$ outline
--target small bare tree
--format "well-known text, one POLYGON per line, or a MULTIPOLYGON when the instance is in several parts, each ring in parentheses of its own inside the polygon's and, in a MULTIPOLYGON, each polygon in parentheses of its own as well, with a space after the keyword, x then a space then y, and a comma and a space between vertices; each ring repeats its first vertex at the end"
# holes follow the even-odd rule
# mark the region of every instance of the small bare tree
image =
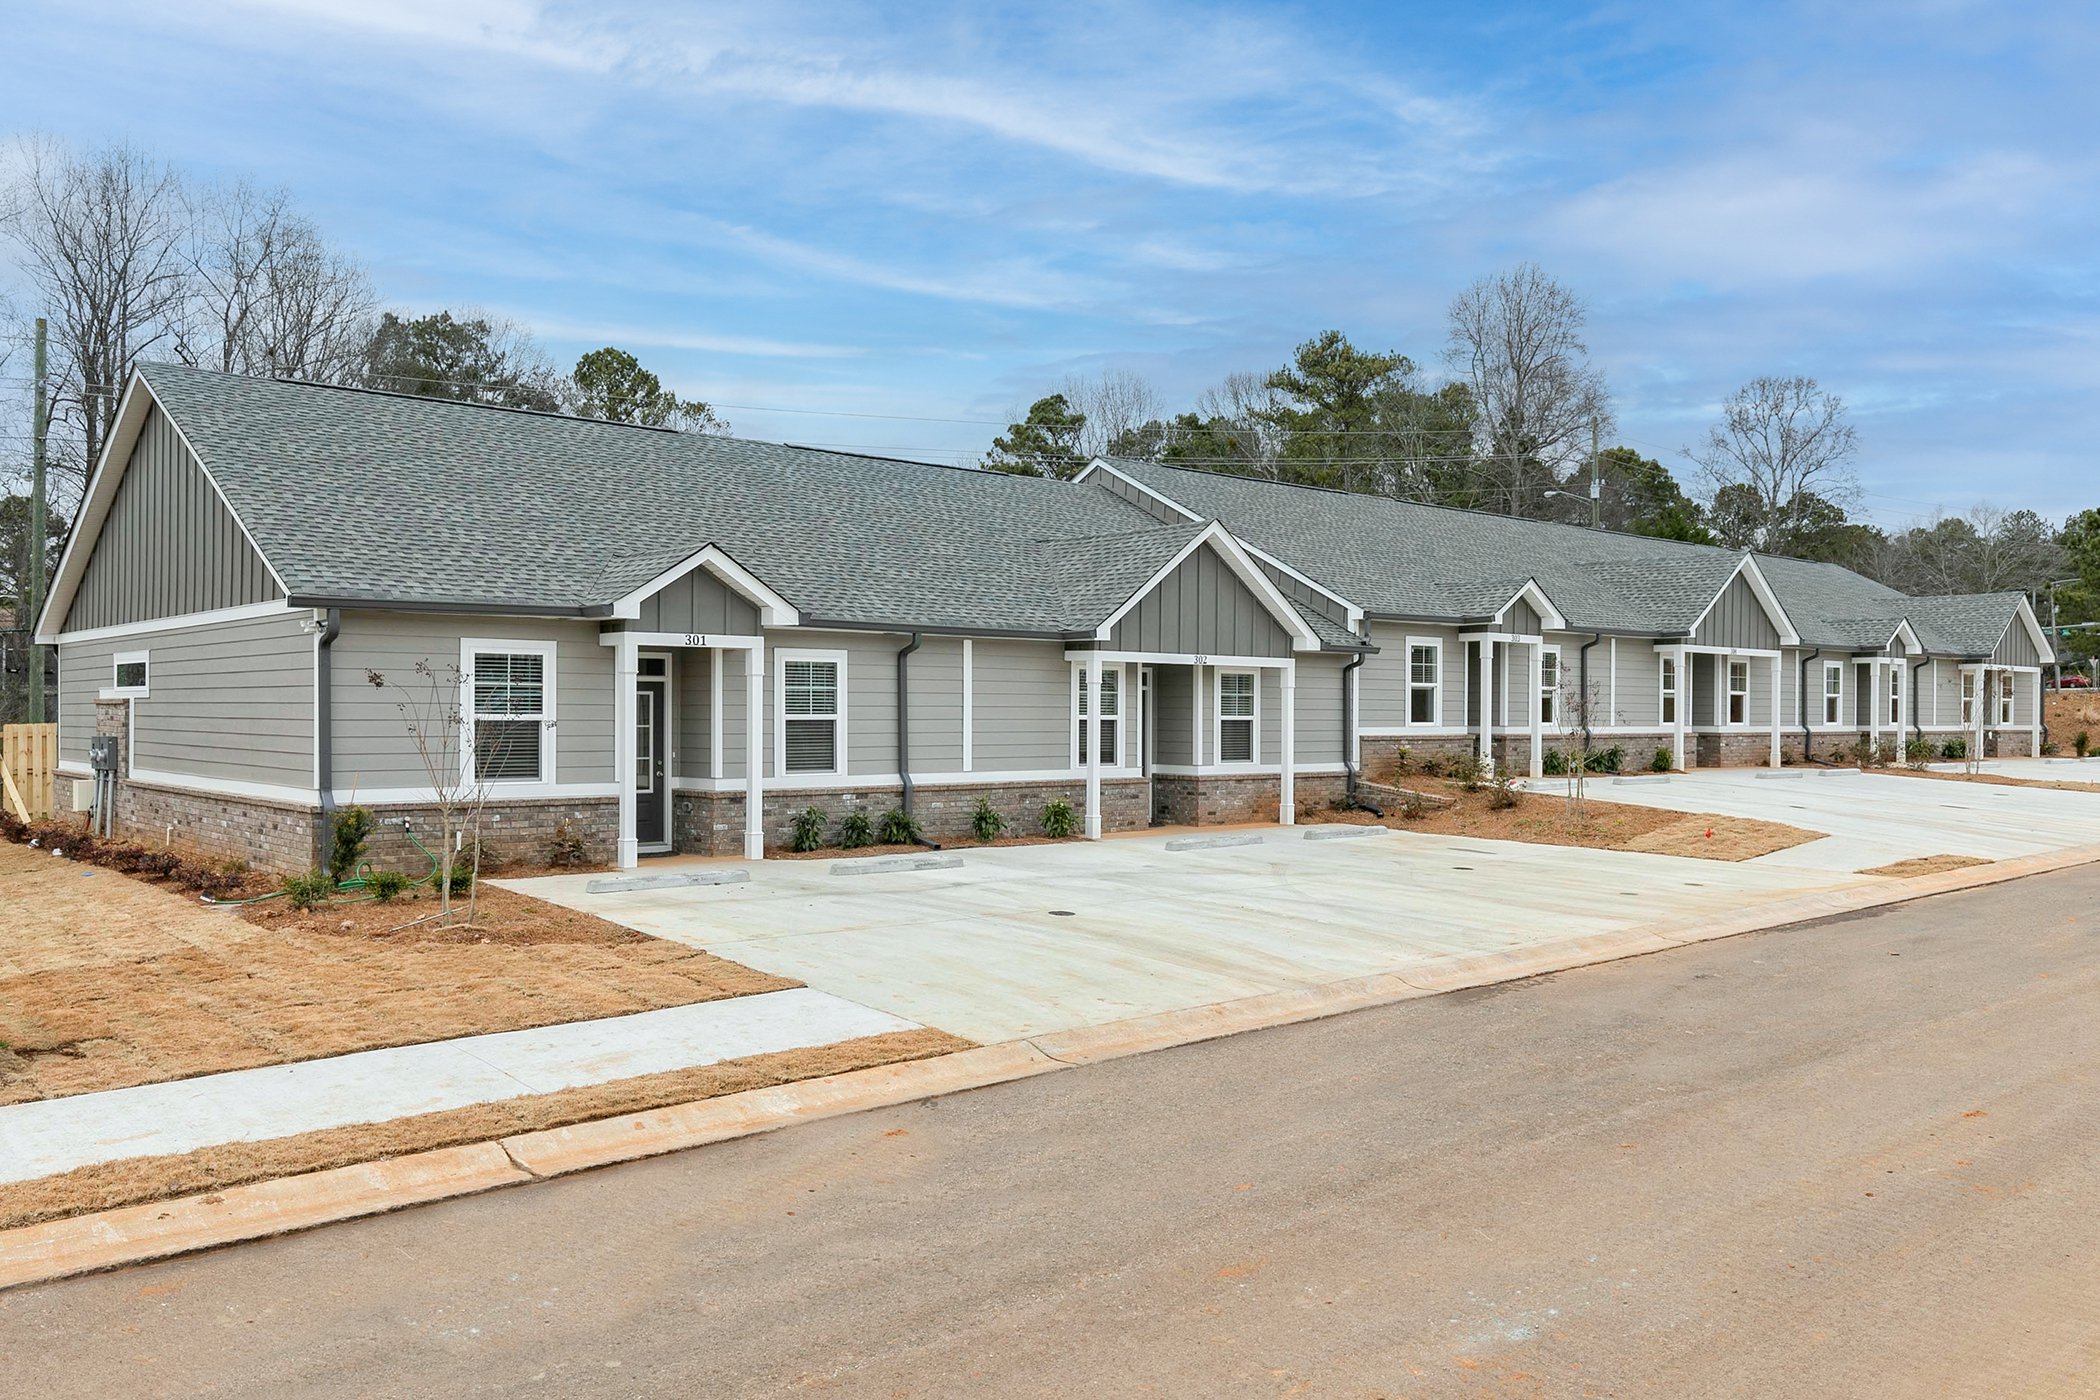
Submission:
POLYGON ((359 371, 370 336, 375 301, 363 267, 328 247, 317 228, 292 208, 287 195, 240 183, 200 194, 191 204, 191 306, 183 349, 186 360, 241 374, 347 382, 359 371))
POLYGON ((1724 540, 1733 547, 1768 548, 1774 535, 1791 526, 1806 501, 1819 500, 1844 510, 1857 503, 1858 487, 1847 465, 1858 446, 1841 398, 1821 390, 1813 378, 1761 376, 1738 388, 1722 405, 1722 420, 1710 429, 1706 444, 1687 452, 1704 469, 1709 502, 1727 492, 1743 498, 1747 509, 1720 514, 1745 520, 1744 537, 1724 540))
POLYGON ((1593 732, 1596 726, 1609 720, 1602 685, 1593 679, 1586 687, 1578 674, 1562 668, 1557 678, 1554 718, 1556 730, 1576 743, 1569 757, 1569 786, 1570 814, 1577 823, 1587 822, 1586 781, 1593 763, 1593 732))
POLYGON ((1076 441, 1077 449, 1089 459, 1105 454, 1118 438, 1161 416, 1164 402, 1150 381, 1133 371, 1109 368, 1094 376, 1074 375, 1067 378, 1060 390, 1070 407, 1086 419, 1076 441))

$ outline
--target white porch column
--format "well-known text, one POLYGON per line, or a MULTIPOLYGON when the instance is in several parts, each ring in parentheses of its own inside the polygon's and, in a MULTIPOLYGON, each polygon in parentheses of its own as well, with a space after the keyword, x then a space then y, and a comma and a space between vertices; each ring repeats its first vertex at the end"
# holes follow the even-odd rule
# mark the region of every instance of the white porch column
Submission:
POLYGON ((1989 669, 1987 665, 1977 665, 1966 669, 1972 670, 1974 678, 1973 702, 1970 720, 1969 753, 1971 759, 1980 759, 1983 755, 1986 709, 1989 702, 1988 691, 1989 669))
POLYGON ((1881 715, 1886 701, 1882 686, 1882 658, 1875 657, 1869 660, 1867 690, 1870 728, 1869 733, 1870 743, 1878 756, 1880 743, 1881 715))
POLYGON ((1295 824, 1294 778, 1295 756, 1294 732, 1295 726, 1295 691, 1296 667, 1294 660, 1285 663, 1280 670, 1281 703, 1280 782, 1280 804, 1279 823, 1287 826, 1295 824))
POLYGON ((1192 666, 1192 734, 1191 765, 1200 771, 1205 762, 1204 735, 1204 715, 1208 701, 1205 683, 1206 668, 1200 664, 1192 666))
POLYGON ((1775 769, 1782 767, 1782 701, 1783 653, 1771 658, 1771 681, 1770 704, 1771 726, 1769 766, 1775 769))
POLYGON ((1495 712, 1493 702, 1494 651, 1496 643, 1491 640, 1483 640, 1480 645, 1478 692, 1478 718, 1479 722, 1478 753, 1480 764, 1484 770, 1491 770, 1493 765, 1493 750, 1492 737, 1495 712))
POLYGON ((1529 775, 1534 778, 1543 777, 1543 660, 1544 644, 1543 640, 1530 644, 1530 692, 1529 701, 1530 723, 1530 742, 1529 775))
POLYGON ((1091 659, 1082 664, 1081 682, 1085 715, 1083 741, 1086 779, 1084 836, 1090 840, 1099 840, 1102 834, 1100 756, 1101 690, 1101 662, 1091 659))
POLYGON ((745 859, 755 861, 763 858, 764 826, 763 793, 766 718, 764 704, 765 646, 762 640, 754 643, 747 653, 745 758, 746 769, 745 859))
MULTIPOLYGON (((2042 754, 2044 691, 2043 686, 2044 670, 2033 671, 2033 704, 2030 757, 2038 758, 2042 754)), ((2016 678, 2016 704, 2018 682, 2016 678)))
POLYGON ((1677 771, 1689 771, 1693 765, 1687 749, 1687 736, 1689 709, 1694 697, 1692 679, 1687 663, 1688 658, 1684 646, 1678 646, 1671 651, 1676 679, 1675 712, 1673 723, 1673 753, 1677 771))
POLYGON ((615 642, 615 724, 614 747, 618 797, 616 864, 619 869, 634 869, 638 864, 638 843, 636 830, 637 668, 637 645, 631 635, 621 634, 615 642))
POLYGON ((710 648, 707 653, 709 664, 709 757, 708 776, 711 780, 722 778, 724 770, 723 684, 726 652, 720 648, 710 648))

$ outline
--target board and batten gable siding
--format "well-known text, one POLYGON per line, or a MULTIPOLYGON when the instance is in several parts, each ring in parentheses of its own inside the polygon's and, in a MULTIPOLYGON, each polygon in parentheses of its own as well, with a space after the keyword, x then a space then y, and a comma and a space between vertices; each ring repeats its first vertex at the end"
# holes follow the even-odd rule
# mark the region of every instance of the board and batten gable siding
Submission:
POLYGON ((1780 646, 1780 636, 1746 577, 1739 573, 1722 592, 1700 622, 1692 640, 1694 645, 1773 651, 1780 646))
POLYGON ((600 643, 597 623, 520 617, 345 611, 332 652, 333 774, 336 790, 427 789, 431 783, 400 706, 412 696, 418 703, 457 707, 463 638, 556 643, 554 769, 544 780, 568 784, 611 784, 618 778, 613 762, 614 650, 600 643), (415 665, 427 660, 436 679, 416 674, 415 665), (389 684, 376 688, 367 677, 378 672, 389 684))
POLYGON ((1106 472, 1098 471, 1088 477, 1088 482, 1129 503, 1156 520, 1170 524, 1189 523, 1190 516, 1131 484, 1122 478, 1106 472))
POLYGON ((265 563, 165 415, 157 406, 150 409, 60 631, 77 631, 268 602, 284 597, 265 563))
POLYGON ((1112 628, 1107 648, 1120 651, 1230 656, 1286 657, 1292 654, 1292 637, 1214 549, 1206 545, 1192 553, 1164 577, 1112 628))
POLYGON ((1331 597, 1265 561, 1257 560, 1257 564, 1267 578, 1302 612, 1316 612, 1345 629, 1349 624, 1348 609, 1331 597))
POLYGON ((1532 636, 1541 634, 1542 617, 1527 599, 1519 598, 1504 610, 1501 621, 1501 630, 1524 636, 1532 636))
POLYGON ((1460 728, 1467 702, 1467 650, 1455 628, 1377 620, 1367 624, 1370 641, 1380 649, 1367 655, 1357 674, 1359 719, 1366 729, 1398 728, 1408 724, 1409 638, 1432 639, 1440 643, 1440 728, 1460 728))
POLYGON ((314 614, 303 610, 114 639, 59 644, 60 760, 85 765, 98 694, 113 685, 116 653, 147 653, 149 694, 132 702, 131 771, 314 790, 314 668, 316 637, 307 627, 314 614))
POLYGON ((639 619, 630 624, 637 631, 684 634, 756 635, 761 630, 758 607, 729 589, 719 578, 704 568, 696 568, 642 601, 639 619))
POLYGON ((2037 667, 2041 666, 2040 653, 2027 629, 2016 616, 2008 625, 1991 656, 1991 664, 2002 666, 2037 667))

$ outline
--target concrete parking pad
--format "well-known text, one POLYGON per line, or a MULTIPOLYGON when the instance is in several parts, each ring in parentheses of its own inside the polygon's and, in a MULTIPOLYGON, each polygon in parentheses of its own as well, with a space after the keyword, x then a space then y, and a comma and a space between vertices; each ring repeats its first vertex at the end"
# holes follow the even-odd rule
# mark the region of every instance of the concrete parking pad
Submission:
MULTIPOLYGON (((2100 843, 2100 794, 1989 784, 1961 784, 1856 770, 1803 768, 1798 780, 1776 781, 1768 769, 1719 769, 1672 775, 1664 782, 1590 784, 1591 795, 1615 802, 1766 820, 1829 833, 1829 837, 1756 858, 1749 865, 1849 873, 1916 857, 1950 853, 1996 860, 2100 843)), ((1544 780, 1526 785, 1545 791, 1565 791, 1565 780, 1544 780)))
POLYGON ((1466 961, 1591 938, 1622 953, 1643 948, 1637 930, 1731 915, 1745 907, 1865 880, 1811 870, 1407 833, 1344 841, 1306 841, 1298 830, 1270 829, 1259 844, 1170 851, 1163 836, 967 851, 959 869, 881 873, 854 882, 832 879, 808 862, 761 862, 745 884, 590 895, 586 876, 506 881, 511 887, 981 1042, 1005 1040, 1394 972, 1433 986, 1466 961))

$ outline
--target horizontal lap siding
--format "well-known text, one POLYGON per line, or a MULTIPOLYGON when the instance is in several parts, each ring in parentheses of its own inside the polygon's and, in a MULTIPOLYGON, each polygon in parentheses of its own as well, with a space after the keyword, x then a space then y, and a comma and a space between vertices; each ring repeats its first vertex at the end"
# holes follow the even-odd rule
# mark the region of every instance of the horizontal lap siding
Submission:
MULTIPOLYGON (((896 684, 897 656, 909 639, 903 634, 873 633, 777 632, 768 634, 760 718, 764 776, 775 777, 775 689, 781 652, 845 652, 846 768, 847 775, 891 775, 898 772, 896 684)), ((960 643, 956 638, 927 638, 911 659, 913 772, 954 771, 960 766, 960 643)), ((745 777, 746 652, 727 651, 718 653, 725 667, 723 685, 724 778, 745 777)), ((982 708, 985 642, 974 648, 982 708)))
POLYGON ((1291 655, 1292 639, 1271 613, 1212 548, 1206 546, 1193 553, 1150 590, 1112 630, 1108 648, 1121 651, 1215 655, 1278 657, 1291 655))
MULTIPOLYGON (((601 645, 596 624, 530 618, 346 612, 333 650, 334 782, 338 789, 428 787, 430 779, 400 706, 407 698, 449 711, 457 709, 463 637, 555 643, 555 765, 549 779, 565 783, 610 783, 617 777, 613 762, 613 648, 601 645), (366 674, 377 671, 390 683, 385 689, 370 685, 366 674), (436 679, 415 674, 417 662, 427 661, 436 679)), ((456 754, 457 735, 449 743, 456 754)))
POLYGON ((1615 687, 1608 688, 1605 703, 1610 709, 1612 726, 1627 728, 1661 729, 1661 657, 1650 640, 1618 638, 1616 652, 1615 687))
POLYGON ((81 630, 266 602, 282 597, 264 562, 178 436, 173 424, 157 407, 150 410, 67 615, 64 630, 81 630))
MULTIPOLYGON (((911 768, 915 771, 936 772, 961 771, 962 678, 962 641, 952 637, 925 637, 919 650, 909 658, 911 768)), ((978 665, 973 646, 972 669, 978 665)))
POLYGON ((1745 576, 1738 575, 1721 594, 1696 630, 1694 641, 1696 645, 1765 650, 1776 649, 1779 644, 1779 635, 1745 576))
POLYGON ((975 678, 973 741, 974 771, 985 772, 1065 769, 1071 766, 1072 699, 1071 667, 1060 644, 983 639, 974 644, 973 666, 975 678))
POLYGON ((711 752, 710 723, 712 658, 720 654, 705 649, 678 649, 673 655, 674 691, 673 695, 675 748, 672 771, 675 777, 694 778, 713 776, 709 771, 711 752))
POLYGON ((1179 766, 1192 764, 1193 716, 1193 669, 1187 666, 1162 665, 1155 668, 1153 684, 1155 763, 1179 766))
POLYGON ((1345 659, 1324 657, 1299 659, 1295 700, 1295 760, 1296 765, 1337 764, 1344 760, 1343 686, 1342 675, 1345 659))
POLYGON ((1386 728, 1406 725, 1408 713, 1409 636, 1432 638, 1441 642, 1441 726, 1456 728, 1462 724, 1466 697, 1465 650, 1455 629, 1388 622, 1374 622, 1369 625, 1370 639, 1380 650, 1367 656, 1358 673, 1360 722, 1367 728, 1386 728))

